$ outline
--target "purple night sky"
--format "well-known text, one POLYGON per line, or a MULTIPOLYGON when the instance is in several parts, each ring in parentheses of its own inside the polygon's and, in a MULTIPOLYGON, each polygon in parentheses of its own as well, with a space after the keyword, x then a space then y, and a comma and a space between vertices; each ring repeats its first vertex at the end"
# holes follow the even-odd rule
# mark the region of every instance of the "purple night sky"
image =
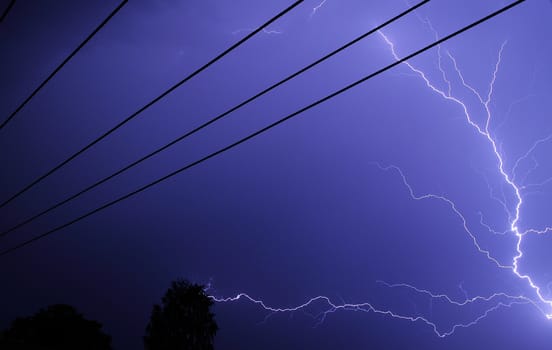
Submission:
MULTIPOLYGON (((209 286, 219 327, 215 346, 224 349, 551 349, 552 341, 552 269, 552 119, 550 115, 552 99, 552 1, 529 0, 502 15, 303 114, 254 139, 123 202, 0 259, 0 330, 17 316, 26 316, 51 303, 71 303, 88 318, 99 320, 113 337, 113 349, 139 349, 153 303, 158 302, 172 280, 181 277, 209 286), (515 261, 520 236, 523 256, 515 261)), ((292 3, 285 0, 140 0, 129 2, 0 133, 1 202, 113 126, 292 3)), ((410 6, 406 1, 308 0, 74 161, 0 211, 0 230, 5 230, 161 146, 401 12, 410 6)), ((427 5, 197 134, 61 208, 0 239, 1 251, 65 222, 233 142, 326 95, 508 4, 501 0, 431 0, 427 5)), ((0 121, 4 120, 42 80, 118 5, 118 1, 19 1, 0 25, 0 121)), ((10 1, 0 0, 2 11, 10 1)))

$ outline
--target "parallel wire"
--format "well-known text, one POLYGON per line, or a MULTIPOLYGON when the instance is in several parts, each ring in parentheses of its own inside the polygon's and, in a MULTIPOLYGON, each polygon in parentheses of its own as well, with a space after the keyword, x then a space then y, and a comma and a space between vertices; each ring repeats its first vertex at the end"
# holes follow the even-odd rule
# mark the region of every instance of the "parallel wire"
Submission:
MULTIPOLYGON (((70 60, 102 29, 121 9, 129 0, 123 0, 84 40, 80 43, 78 47, 69 54, 50 74, 41 84, 37 86, 33 92, 0 124, 0 130, 2 130, 27 104, 70 60)), ((13 1, 11 5, 16 1, 13 1)), ((5 13, 3 16, 7 15, 5 13)))
POLYGON ((225 152, 257 136, 294 117, 337 96, 378 75, 417 56, 422 53, 445 42, 458 35, 469 30, 510 9, 526 1, 527 0, 518 0, 510 4, 436 41, 358 80, 316 101, 249 135, 200 159, 193 162, 129 193, 92 210, 66 223, 52 229, 1 252, 0 257, 4 256, 76 223, 98 212, 108 208, 166 180, 178 174, 225 152))
POLYGON ((46 209, 23 221, 0 233, 0 237, 5 236, 23 226, 31 222, 65 204, 77 198, 98 186, 123 173, 137 165, 196 133, 219 120, 232 113, 292 79, 298 76, 358 42, 411 12, 417 9, 431 0, 424 0, 406 10, 400 14, 388 20, 382 24, 372 29, 337 49, 301 69, 244 101, 188 132, 180 136, 163 146, 124 167, 110 175, 98 181, 75 194, 57 203, 46 209))
POLYGON ((0 23, 2 23, 7 16, 10 11, 14 5, 16 1, 17 0, 12 0, 5 9, 1 16, 0 17, 0 23))
POLYGON ((265 28, 303 2, 305 0, 297 0, 290 6, 272 18, 252 32, 234 44, 186 77, 166 90, 158 96, 136 111, 103 134, 75 153, 32 182, 4 201, 0 205, 1 209, 18 197, 57 171, 89 149, 126 124, 156 103, 168 95, 182 85, 197 75, 222 58, 260 32, 265 28))

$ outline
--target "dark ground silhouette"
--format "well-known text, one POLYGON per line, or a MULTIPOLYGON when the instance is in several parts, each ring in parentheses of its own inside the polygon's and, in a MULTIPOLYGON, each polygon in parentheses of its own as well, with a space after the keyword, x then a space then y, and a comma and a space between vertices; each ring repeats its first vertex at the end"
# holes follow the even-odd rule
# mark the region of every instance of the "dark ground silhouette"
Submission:
POLYGON ((111 350, 111 337, 101 330, 102 325, 95 321, 87 320, 72 307, 68 305, 59 304, 50 306, 29 317, 15 319, 12 323, 11 327, 0 334, 0 349, 7 350, 111 350))
MULTIPOLYGON (((213 350, 213 343, 218 327, 210 308, 214 302, 204 293, 204 286, 190 283, 186 280, 175 280, 166 292, 160 305, 154 305, 144 337, 144 345, 146 350, 213 350)), ((111 350, 111 337, 102 331, 102 326, 99 322, 85 319, 73 306, 58 304, 42 309, 32 316, 14 319, 10 328, 0 333, 0 350, 111 350)))
POLYGON ((162 299, 162 305, 154 305, 144 339, 145 350, 212 350, 214 337, 218 329, 214 316, 210 311, 213 301, 205 294, 203 286, 191 283, 185 280, 175 280, 162 299))

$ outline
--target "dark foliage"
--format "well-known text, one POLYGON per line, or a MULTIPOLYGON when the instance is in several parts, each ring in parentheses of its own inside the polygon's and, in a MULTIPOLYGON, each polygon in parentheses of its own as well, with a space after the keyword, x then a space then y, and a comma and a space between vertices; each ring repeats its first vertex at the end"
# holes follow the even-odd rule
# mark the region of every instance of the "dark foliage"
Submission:
POLYGON ((144 338, 144 342, 146 350, 212 350, 214 337, 218 329, 214 316, 210 311, 213 301, 205 294, 203 286, 190 283, 184 280, 177 280, 172 283, 162 300, 162 305, 154 305, 149 323, 146 329, 146 334, 144 338))
POLYGON ((87 320, 72 307, 68 305, 61 305, 53 305, 41 310, 33 316, 24 318, 18 318, 12 322, 11 327, 0 334, 0 349, 5 350, 73 350, 77 349, 84 350, 111 350, 111 337, 102 332, 102 325, 95 321, 87 320))

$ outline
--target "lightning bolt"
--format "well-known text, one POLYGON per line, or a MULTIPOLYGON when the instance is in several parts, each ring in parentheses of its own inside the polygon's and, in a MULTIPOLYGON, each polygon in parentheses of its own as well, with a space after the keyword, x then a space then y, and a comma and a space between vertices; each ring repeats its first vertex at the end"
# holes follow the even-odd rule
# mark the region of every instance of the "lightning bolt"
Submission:
MULTIPOLYGON (((512 170, 513 177, 514 181, 516 177, 516 172, 521 162, 529 157, 536 149, 539 145, 547 142, 551 140, 552 140, 552 134, 544 138, 538 140, 534 142, 534 144, 528 149, 526 153, 516 160, 512 170)), ((534 165, 533 167, 529 169, 524 178, 524 179, 534 170, 538 167, 538 163, 535 158, 532 158, 534 165)), ((543 182, 541 185, 544 184, 543 182)), ((523 185, 526 186, 528 185, 523 185)))
MULTIPOLYGON (((435 335, 442 338, 452 335, 455 331, 476 325, 493 312, 502 308, 510 308, 516 305, 528 305, 534 307, 547 319, 552 319, 552 288, 552 281, 541 288, 531 275, 520 271, 520 264, 524 256, 523 245, 524 237, 529 234, 546 234, 552 232, 552 227, 521 229, 520 225, 525 189, 542 186, 552 181, 552 177, 537 183, 525 183, 526 177, 540 165, 532 155, 538 147, 552 140, 552 134, 537 140, 515 161, 510 170, 506 169, 506 158, 496 137, 491 131, 491 125, 494 121, 491 106, 496 83, 507 42, 503 41, 498 52, 486 93, 482 93, 467 82, 455 57, 448 51, 443 52, 442 46, 437 47, 437 68, 445 88, 439 88, 424 71, 416 67, 410 62, 403 63, 414 76, 420 79, 429 90, 459 108, 466 122, 478 136, 483 138, 494 155, 496 171, 507 190, 511 192, 513 204, 509 204, 503 189, 501 198, 497 197, 487 181, 490 196, 501 204, 507 215, 506 230, 494 230, 484 219, 483 213, 479 212, 478 226, 495 235, 512 235, 516 241, 510 262, 502 262, 492 254, 491 250, 482 246, 467 219, 453 200, 443 195, 429 193, 417 194, 401 168, 395 165, 382 165, 376 162, 372 162, 380 171, 396 173, 412 200, 419 201, 430 200, 439 202, 448 207, 455 216, 475 249, 497 268, 513 272, 513 276, 530 288, 531 296, 523 295, 511 295, 504 292, 498 292, 485 296, 479 295, 469 298, 461 282, 459 287, 464 296, 464 300, 457 300, 444 293, 437 293, 405 283, 390 283, 383 281, 377 281, 386 288, 403 290, 428 298, 432 304, 438 302, 458 308, 479 304, 488 305, 483 311, 472 317, 470 321, 456 323, 449 327, 438 326, 438 322, 431 317, 418 313, 414 314, 402 313, 378 306, 374 303, 366 302, 357 303, 337 302, 327 296, 321 295, 308 299, 304 303, 287 307, 278 307, 269 305, 262 300, 253 297, 246 293, 240 293, 230 297, 219 297, 211 293, 208 297, 219 303, 225 303, 243 301, 257 305, 269 315, 302 311, 313 317, 317 325, 323 322, 329 314, 339 311, 369 312, 401 320, 424 324, 432 329, 435 335), (477 120, 469 111, 468 104, 453 93, 452 75, 458 79, 462 88, 476 97, 485 112, 482 120, 477 120), (517 175, 522 164, 531 158, 532 165, 521 178, 517 175), (447 73, 443 64, 444 59, 448 59, 453 66, 453 74, 447 73), (312 309, 322 309, 322 311, 310 313, 312 309)), ((380 30, 380 36, 389 49, 394 59, 399 60, 395 45, 391 39, 380 30)), ((428 26, 437 38, 438 34, 429 20, 425 19, 421 21, 428 26)), ((325 4, 324 0, 311 12, 311 17, 325 4)), ((513 103, 518 103, 527 97, 513 103)))
MULTIPOLYGON (((254 31, 256 29, 248 28, 241 28, 231 32, 232 35, 236 35, 244 32, 249 33, 254 31)), ((276 35, 283 34, 283 32, 278 30, 269 30, 265 28, 263 28, 262 31, 264 34, 271 35, 276 35)))
POLYGON ((427 290, 419 289, 407 284, 389 284, 380 280, 380 282, 391 288, 397 288, 401 287, 411 289, 418 293, 424 294, 434 299, 442 299, 451 305, 464 306, 478 302, 487 302, 496 299, 501 299, 496 304, 486 310, 469 322, 459 323, 453 325, 445 330, 440 328, 437 323, 422 315, 411 315, 398 313, 388 309, 377 308, 374 304, 368 302, 358 303, 335 302, 328 297, 322 295, 314 297, 301 304, 290 307, 276 307, 268 305, 262 300, 254 298, 246 293, 240 293, 232 297, 223 298, 209 295, 212 300, 219 303, 237 302, 243 300, 257 305, 261 308, 269 313, 268 317, 277 313, 290 313, 302 311, 309 315, 316 320, 315 327, 323 322, 329 314, 339 311, 351 311, 373 313, 390 317, 401 320, 413 322, 420 322, 430 327, 436 336, 443 338, 452 335, 457 329, 470 327, 477 324, 491 313, 501 308, 509 308, 515 305, 524 305, 531 304, 536 306, 534 302, 528 298, 523 296, 512 296, 505 293, 496 293, 486 297, 479 296, 461 301, 454 300, 444 294, 436 294, 427 290), (309 314, 307 310, 316 306, 322 307, 324 310, 314 314, 309 314))
MULTIPOLYGON (((317 6, 313 7, 311 12, 308 19, 312 19, 319 10, 324 6, 327 1, 328 0, 322 0, 317 6)), ((271 35, 278 35, 283 34, 283 31, 279 30, 271 30, 264 28, 263 27, 262 31, 264 34, 271 35)), ((255 29, 249 28, 241 28, 235 30, 231 32, 232 35, 236 35, 244 32, 249 33, 253 31, 255 29)))
MULTIPOLYGON (((515 182, 515 172, 520 162, 528 157, 539 145, 552 139, 552 135, 538 140, 530 147, 528 151, 515 162, 511 174, 505 170, 505 156, 499 151, 498 143, 491 133, 490 128, 492 117, 490 106, 498 73, 507 41, 504 41, 500 48, 486 96, 479 92, 472 86, 467 83, 454 56, 449 51, 445 52, 453 65, 454 69, 460 80, 463 87, 474 94, 484 108, 486 116, 483 123, 477 123, 469 112, 466 104, 458 98, 453 96, 451 92, 451 85, 445 74, 441 64, 442 60, 441 48, 438 48, 438 56, 439 68, 448 87, 447 91, 437 88, 430 80, 425 73, 408 62, 404 63, 410 70, 421 78, 429 89, 446 100, 454 103, 460 107, 464 114, 466 122, 481 136, 487 141, 496 159, 496 167, 505 184, 512 190, 515 200, 514 210, 509 223, 509 231, 517 237, 516 252, 512 259, 512 265, 502 265, 489 254, 488 250, 482 249, 474 236, 465 225, 465 220, 452 201, 447 198, 434 195, 427 195, 419 197, 415 197, 411 188, 399 167, 390 166, 399 172, 414 199, 432 198, 439 199, 448 203, 456 214, 463 218, 464 228, 471 238, 479 252, 483 253, 500 268, 510 268, 518 278, 526 281, 533 290, 539 301, 547 306, 551 311, 544 315, 552 320, 552 300, 547 299, 542 292, 542 288, 536 284, 530 275, 521 273, 519 269, 520 261, 524 255, 522 248, 523 236, 529 233, 543 234, 552 231, 549 226, 541 230, 533 229, 522 231, 519 226, 521 211, 523 204, 522 187, 515 182)), ((394 43, 380 30, 379 34, 388 46, 394 58, 399 59, 394 43)), ((536 185, 541 185, 552 180, 550 179, 536 185)))
POLYGON ((310 14, 309 18, 315 17, 313 16, 323 7, 327 0, 322 0, 318 5, 313 8, 310 14))
POLYGON ((395 165, 383 166, 376 162, 370 162, 377 166, 380 170, 385 171, 395 170, 400 176, 404 185, 408 190, 410 197, 414 200, 436 200, 445 203, 455 214, 461 221, 463 229, 467 233, 476 249, 499 268, 508 269, 512 269, 513 265, 504 265, 494 258, 488 250, 482 248, 475 235, 468 226, 467 220, 452 200, 442 195, 430 194, 416 195, 412 187, 401 169, 395 165))

